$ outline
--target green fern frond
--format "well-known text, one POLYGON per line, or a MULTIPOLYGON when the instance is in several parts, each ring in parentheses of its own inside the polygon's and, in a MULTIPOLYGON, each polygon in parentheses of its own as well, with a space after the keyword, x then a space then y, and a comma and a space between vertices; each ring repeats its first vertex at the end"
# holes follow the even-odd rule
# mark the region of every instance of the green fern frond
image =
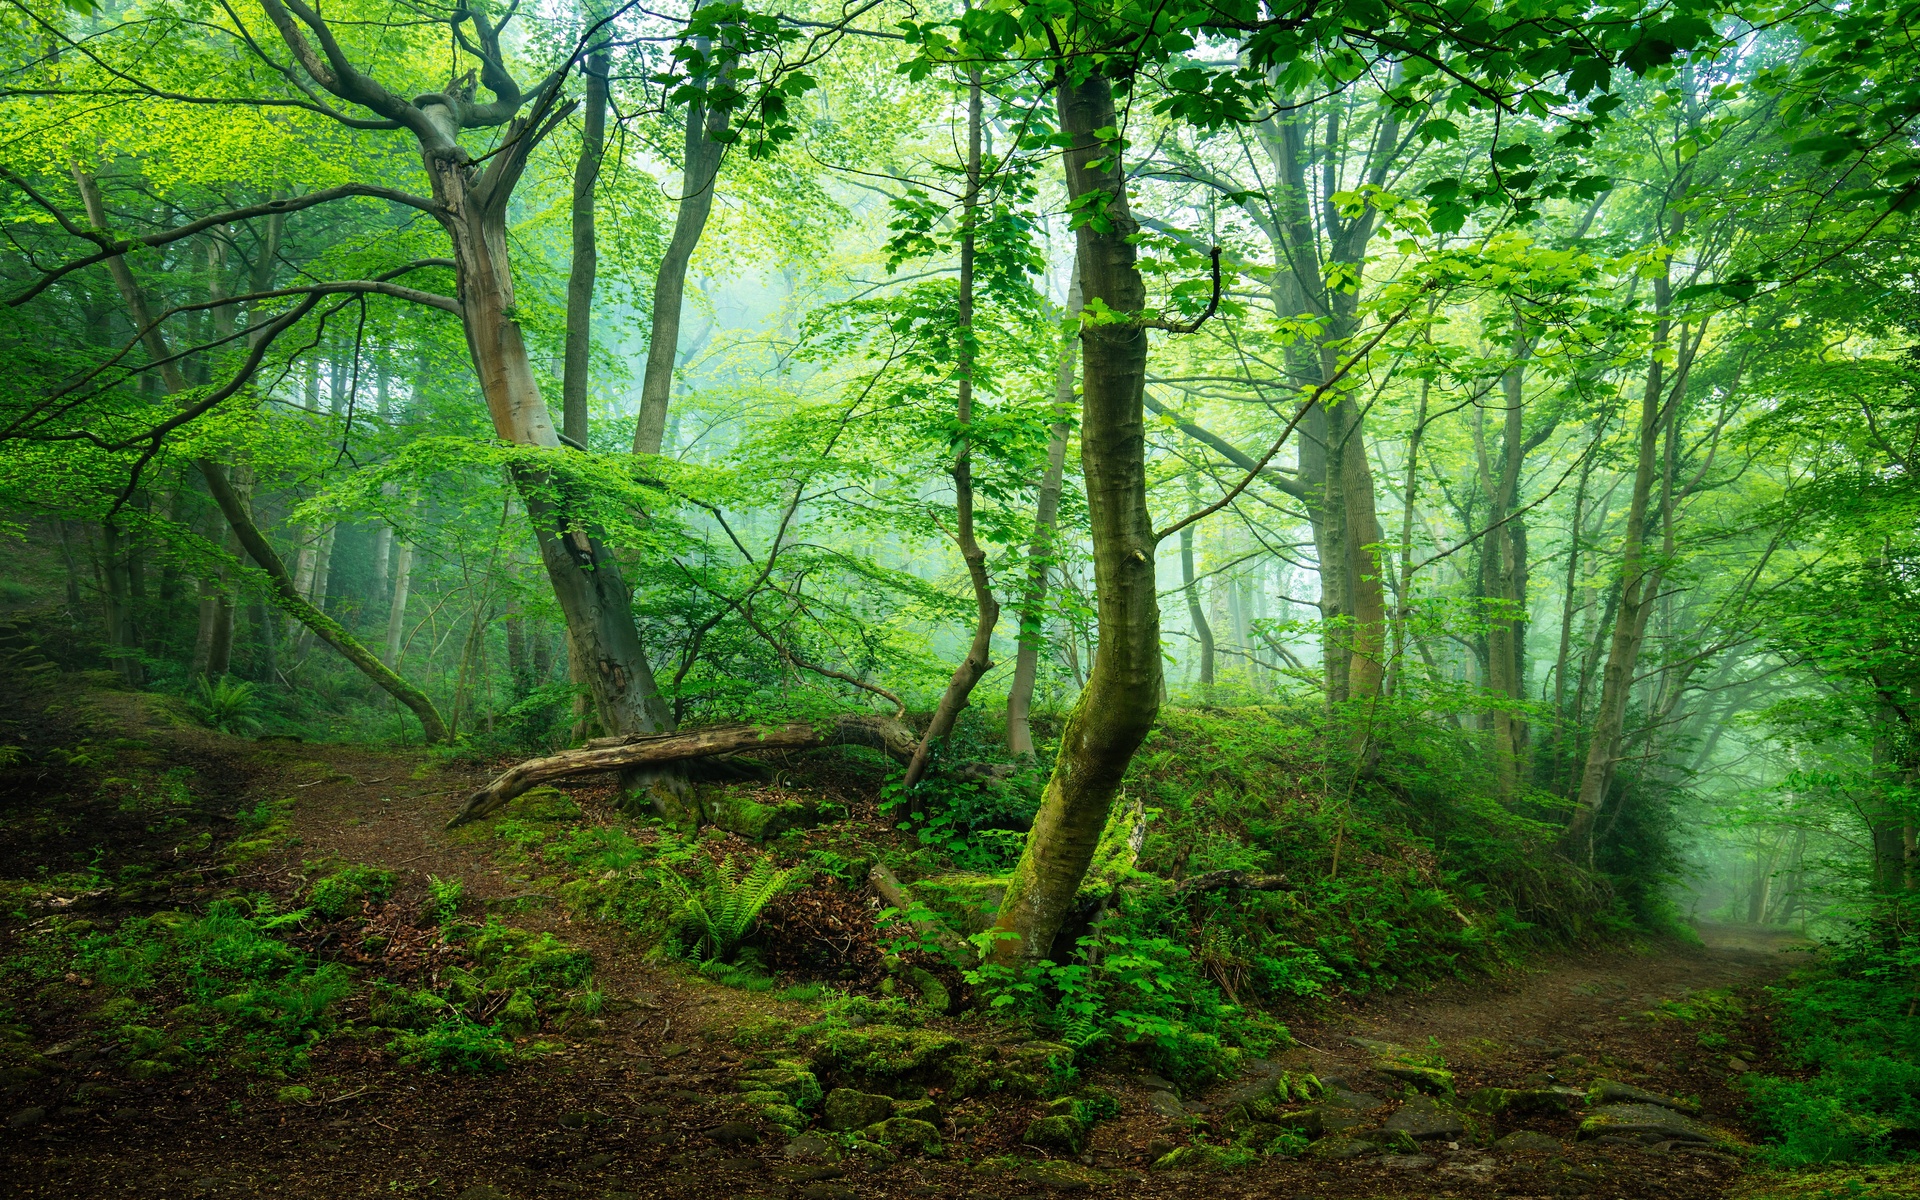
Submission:
POLYGON ((803 866, 777 870, 766 858, 759 858, 742 874, 737 871, 731 858, 720 864, 709 863, 697 893, 683 878, 671 872, 661 872, 662 883, 681 901, 675 920, 683 955, 694 960, 730 962, 752 932, 767 904, 796 884, 808 873, 803 866))

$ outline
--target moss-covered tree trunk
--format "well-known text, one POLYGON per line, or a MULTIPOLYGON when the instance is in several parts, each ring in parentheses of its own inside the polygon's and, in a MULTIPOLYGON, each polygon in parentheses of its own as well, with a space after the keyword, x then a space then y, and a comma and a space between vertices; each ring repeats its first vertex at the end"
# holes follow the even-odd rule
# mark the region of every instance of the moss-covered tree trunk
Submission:
MULTIPOLYGON (((1156 541, 1147 506, 1143 397, 1148 344, 1145 330, 1133 322, 1109 319, 1082 330, 1082 460, 1092 536, 1099 646, 1091 676, 1065 726, 1043 801, 1003 899, 989 956, 1001 964, 1047 957, 1090 864, 1124 772, 1157 716, 1162 683, 1154 557, 1156 541)), ((1130 315, 1144 308, 1145 291, 1129 238, 1139 228, 1129 214, 1118 148, 1110 139, 1116 122, 1110 80, 1096 73, 1079 83, 1063 77, 1057 90, 1061 130, 1073 140, 1064 160, 1069 197, 1085 219, 1076 236, 1083 290, 1089 308, 1130 315)))

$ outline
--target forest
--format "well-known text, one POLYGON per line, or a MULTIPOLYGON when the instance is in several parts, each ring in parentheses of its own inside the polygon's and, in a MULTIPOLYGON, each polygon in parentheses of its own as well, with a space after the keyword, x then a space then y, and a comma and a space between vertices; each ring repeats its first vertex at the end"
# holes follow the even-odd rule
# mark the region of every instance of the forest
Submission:
POLYGON ((1920 4, 1910 0, 1165 0, 686 0, 4 0, 0 21, 0 917, 0 1159, 23 1195, 875 1197, 1000 1195, 1920 1197, 1920 4))

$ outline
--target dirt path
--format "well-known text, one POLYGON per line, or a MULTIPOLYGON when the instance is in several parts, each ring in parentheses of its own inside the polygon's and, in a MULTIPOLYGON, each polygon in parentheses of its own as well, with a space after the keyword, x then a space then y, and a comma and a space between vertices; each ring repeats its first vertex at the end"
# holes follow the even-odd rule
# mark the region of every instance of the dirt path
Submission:
MULTIPOLYGON (((652 963, 620 929, 567 917, 538 878, 490 859, 481 844, 446 834, 441 826, 479 772, 422 770, 420 756, 343 746, 250 746, 183 731, 178 745, 227 771, 238 803, 292 795, 299 847, 267 870, 298 871, 303 859, 333 857, 391 867, 416 891, 429 875, 462 879, 477 906, 510 902, 514 923, 553 930, 594 953, 598 983, 615 1001, 605 1018, 568 1030, 560 1051, 503 1076, 477 1079, 400 1069, 363 1040, 315 1052, 315 1104, 275 1103, 272 1085, 234 1074, 182 1083, 114 1081, 118 1107, 18 1127, 0 1152, 0 1191, 19 1196, 340 1197, 414 1195, 476 1200, 689 1198, 693 1200, 855 1200, 939 1196, 1013 1200, 1047 1190, 1008 1161, 991 1171, 977 1164, 1014 1149, 1040 1103, 996 1098, 953 1106, 978 1120, 969 1134, 955 1129, 947 1157, 876 1165, 809 1166, 775 1131, 741 1126, 733 1078, 756 1058, 731 1040, 742 1018, 774 1011, 801 1022, 804 1008, 726 989, 652 963)), ((1377 1101, 1375 1121, 1399 1110, 1398 1082, 1375 1072, 1379 1042, 1443 1056, 1460 1090, 1614 1079, 1658 1092, 1699 1097, 1706 1122, 1739 1133, 1739 1100, 1727 1059, 1738 1051, 1763 1063, 1770 1048, 1764 1013, 1720 1017, 1714 1026, 1643 1015, 1704 992, 1729 991, 1751 997, 1794 961, 1786 940, 1709 928, 1705 946, 1565 957, 1418 996, 1396 996, 1293 1021, 1299 1044, 1271 1066, 1312 1072, 1377 1101)), ((1724 1197, 1741 1170, 1733 1158, 1576 1140, 1573 1113, 1505 1119, 1486 1133, 1534 1132, 1558 1144, 1519 1153, 1474 1148, 1470 1138, 1423 1140, 1417 1154, 1269 1159, 1229 1173, 1147 1169, 1156 1157, 1221 1117, 1236 1084, 1181 1098, 1149 1074, 1094 1074, 1121 1098, 1121 1115, 1098 1126, 1081 1164, 1104 1174, 1095 1194, 1153 1197, 1581 1196, 1688 1200, 1724 1197)))

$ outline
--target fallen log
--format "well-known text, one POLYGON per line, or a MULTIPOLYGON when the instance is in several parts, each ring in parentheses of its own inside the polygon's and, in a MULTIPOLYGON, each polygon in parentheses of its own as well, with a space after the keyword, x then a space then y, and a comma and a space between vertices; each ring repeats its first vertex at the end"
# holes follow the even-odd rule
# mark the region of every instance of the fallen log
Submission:
POLYGON ((583 774, 665 764, 759 750, 797 750, 839 745, 861 745, 880 750, 898 761, 910 761, 919 740, 904 723, 887 716, 847 715, 823 722, 789 722, 770 725, 732 724, 674 733, 594 739, 584 747, 521 762, 469 796, 462 808, 448 823, 448 828, 485 816, 532 788, 555 780, 583 774))
POLYGON ((1267 874, 1235 869, 1207 872, 1184 879, 1175 885, 1174 891, 1176 895, 1228 889, 1263 891, 1288 890, 1288 878, 1280 874, 1267 874))

